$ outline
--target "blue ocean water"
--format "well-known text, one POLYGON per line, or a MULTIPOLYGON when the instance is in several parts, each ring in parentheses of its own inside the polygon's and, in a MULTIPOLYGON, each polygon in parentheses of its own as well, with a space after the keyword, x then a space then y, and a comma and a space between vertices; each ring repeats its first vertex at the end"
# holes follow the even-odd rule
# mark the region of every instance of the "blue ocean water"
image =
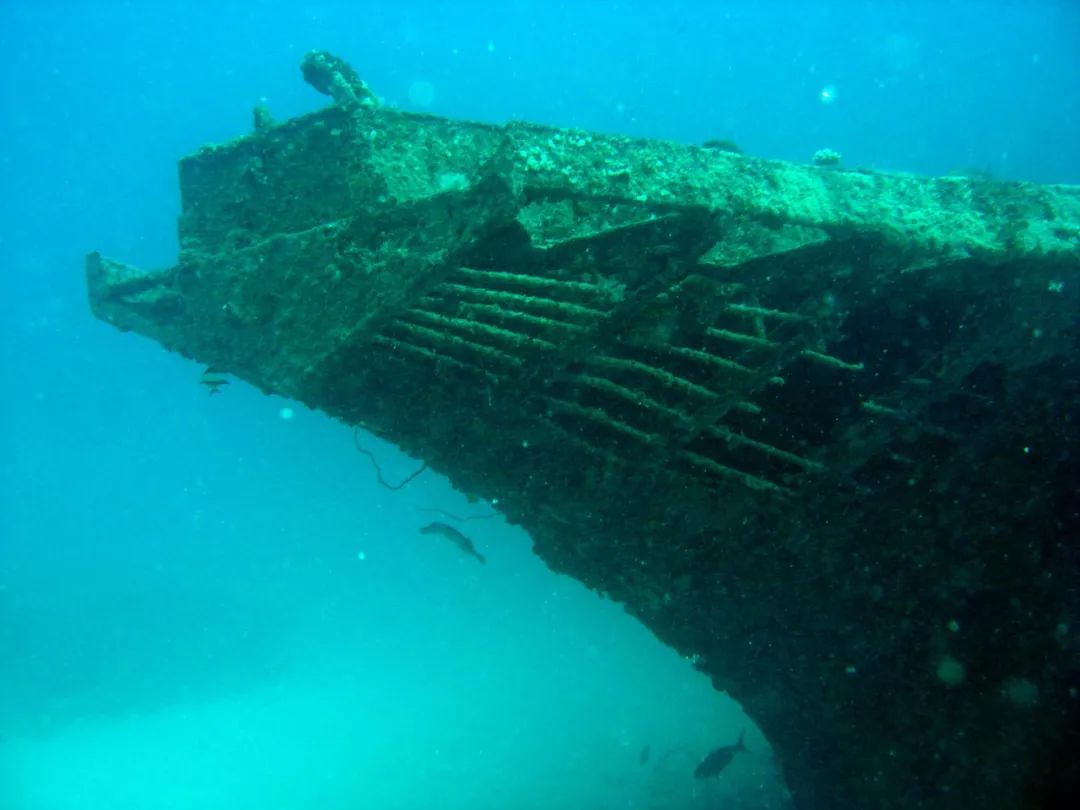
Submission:
MULTIPOLYGON (((784 793, 765 741, 733 702, 613 604, 545 568, 522 533, 495 516, 466 524, 489 563, 483 567, 417 532, 435 510, 488 515, 431 473, 396 494, 379 487, 344 425, 237 383, 215 398, 198 385, 201 367, 91 319, 85 299, 82 256, 94 249, 147 268, 176 260, 177 158, 205 144, 248 133, 252 106, 263 100, 280 119, 324 104, 299 78, 299 60, 308 49, 325 48, 347 58, 387 104, 494 123, 517 119, 688 142, 732 138, 748 153, 804 163, 821 147, 842 152, 845 165, 929 174, 972 169, 1009 179, 1080 184, 1080 6, 1071 2, 761 2, 155 3, 8 0, 0 5, 0 363, 0 810, 182 808, 533 807, 784 807, 784 793), (724 781, 704 783, 689 777, 695 760, 747 727, 750 755, 737 757, 724 781)), ((403 477, 417 462, 369 437, 389 476, 403 477)))

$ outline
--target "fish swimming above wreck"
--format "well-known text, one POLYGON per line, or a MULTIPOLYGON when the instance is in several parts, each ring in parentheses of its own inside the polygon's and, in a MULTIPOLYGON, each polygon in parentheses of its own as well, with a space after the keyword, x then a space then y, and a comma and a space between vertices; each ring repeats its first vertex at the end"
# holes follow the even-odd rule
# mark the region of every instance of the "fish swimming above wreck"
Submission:
POLYGON ((421 534, 428 534, 439 535, 449 540, 465 553, 478 559, 481 564, 487 563, 485 557, 479 553, 470 539, 457 529, 447 524, 439 522, 434 522, 420 529, 421 534))
POLYGON ((704 779, 720 775, 727 767, 738 752, 747 752, 744 743, 745 731, 742 731, 736 743, 732 745, 721 746, 708 754, 699 764, 694 772, 695 778, 704 779))

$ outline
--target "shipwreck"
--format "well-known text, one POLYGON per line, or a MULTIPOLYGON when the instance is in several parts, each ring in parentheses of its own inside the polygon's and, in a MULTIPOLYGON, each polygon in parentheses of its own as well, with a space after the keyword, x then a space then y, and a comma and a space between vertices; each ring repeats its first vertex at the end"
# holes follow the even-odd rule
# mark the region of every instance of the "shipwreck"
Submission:
POLYGON ((803 810, 1038 807, 1065 800, 1075 786, 1080 705, 1080 189, 957 176, 936 178, 784 163, 716 149, 516 123, 498 127, 384 108, 345 62, 317 51, 304 59, 304 77, 333 102, 314 113, 279 123, 257 109, 253 133, 180 161, 182 205, 177 266, 149 273, 92 253, 86 267, 91 307, 106 322, 385 437, 528 530, 544 561, 618 601, 743 705, 774 745, 796 805, 803 810))

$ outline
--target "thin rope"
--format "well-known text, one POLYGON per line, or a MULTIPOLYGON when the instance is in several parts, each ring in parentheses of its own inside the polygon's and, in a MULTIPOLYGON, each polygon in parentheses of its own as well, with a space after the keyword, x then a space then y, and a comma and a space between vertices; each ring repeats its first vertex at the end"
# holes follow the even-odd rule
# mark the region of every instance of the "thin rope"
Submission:
POLYGON ((360 444, 359 433, 359 427, 355 427, 353 437, 357 451, 369 458, 375 470, 379 484, 384 487, 392 491, 397 491, 402 489, 427 469, 427 463, 423 462, 420 467, 396 485, 388 483, 382 474, 382 470, 373 453, 366 449, 360 444))

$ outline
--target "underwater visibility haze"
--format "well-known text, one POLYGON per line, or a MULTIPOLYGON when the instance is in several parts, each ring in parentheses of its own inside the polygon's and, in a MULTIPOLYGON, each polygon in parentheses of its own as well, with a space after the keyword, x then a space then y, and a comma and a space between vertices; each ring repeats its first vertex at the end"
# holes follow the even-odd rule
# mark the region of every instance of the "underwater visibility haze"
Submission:
POLYGON ((1065 796, 1080 658, 1077 618, 1080 201, 1080 7, 1070 2, 770 2, 150 3, 11 0, 0 5, 0 167, 0 355, 4 384, 0 440, 0 810, 345 810, 353 808, 838 808, 877 791, 867 773, 911 767, 884 807, 956 807, 956 793, 988 785, 1033 807, 1065 796), (977 756, 1007 762, 1010 736, 1030 749, 1012 771, 981 778, 977 756))

